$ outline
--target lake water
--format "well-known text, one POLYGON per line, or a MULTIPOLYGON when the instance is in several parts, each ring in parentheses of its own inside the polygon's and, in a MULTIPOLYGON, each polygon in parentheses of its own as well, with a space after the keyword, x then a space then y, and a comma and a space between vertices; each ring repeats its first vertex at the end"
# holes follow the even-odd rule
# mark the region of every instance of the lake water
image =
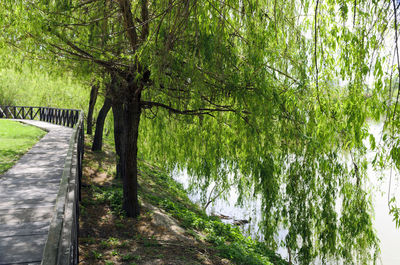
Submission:
MULTIPOLYGON (((396 196, 398 203, 400 203, 400 190, 398 178, 395 170, 390 171, 390 169, 382 171, 375 171, 369 164, 367 172, 372 192, 373 203, 375 211, 375 217, 373 221, 378 236, 380 240, 381 255, 378 264, 383 265, 400 265, 400 229, 396 229, 393 217, 389 214, 388 201, 389 176, 392 174, 391 189, 391 196, 396 196)), ((233 219, 222 220, 227 223, 232 223, 236 220, 247 220, 250 222, 241 226, 243 233, 261 241, 263 238, 261 234, 258 230, 258 224, 261 219, 261 200, 258 198, 254 198, 245 203, 244 207, 235 206, 238 197, 238 193, 234 188, 229 191, 230 196, 228 201, 221 199, 216 199, 214 203, 209 206, 206 211, 208 215, 223 215, 231 217, 233 219)), ((182 183, 186 190, 189 185, 189 177, 186 171, 176 171, 173 175, 178 182, 182 183)), ((374 124, 370 126, 370 133, 374 134, 378 145, 380 136, 382 129, 382 124, 374 124)), ((188 196, 194 202, 199 202, 200 198, 199 192, 194 192, 188 196)), ((374 151, 367 152, 367 159, 371 162, 375 155, 374 151)), ((278 251, 285 259, 287 256, 287 250, 281 247, 278 251)), ((287 232, 283 230, 278 233, 279 240, 283 240, 287 232)), ((212 187, 209 187, 208 194, 211 192, 212 187)))

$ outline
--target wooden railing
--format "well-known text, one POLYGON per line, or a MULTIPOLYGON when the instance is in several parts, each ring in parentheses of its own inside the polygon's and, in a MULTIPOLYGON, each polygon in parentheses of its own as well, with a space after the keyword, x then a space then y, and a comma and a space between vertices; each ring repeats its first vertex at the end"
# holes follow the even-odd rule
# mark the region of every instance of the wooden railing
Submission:
POLYGON ((70 140, 68 151, 56 201, 55 210, 50 225, 49 231, 42 258, 41 265, 73 265, 78 264, 79 260, 78 242, 79 230, 79 202, 81 198, 82 163, 84 152, 84 115, 82 111, 71 109, 61 109, 45 107, 5 106, 0 106, 0 118, 23 119, 38 120, 74 128, 74 131, 70 140))
POLYGON ((78 242, 79 230, 79 203, 81 196, 82 163, 84 151, 84 133, 83 112, 79 112, 78 118, 70 143, 58 194, 56 202, 55 211, 50 225, 49 232, 42 259, 42 265, 73 265, 78 264, 79 260, 78 242))
POLYGON ((74 127, 78 122, 79 118, 80 110, 72 109, 64 109, 45 107, 19 106, 0 106, 0 118, 17 119, 24 119, 37 120, 49 122, 54 124, 61 125, 69 127, 74 127))

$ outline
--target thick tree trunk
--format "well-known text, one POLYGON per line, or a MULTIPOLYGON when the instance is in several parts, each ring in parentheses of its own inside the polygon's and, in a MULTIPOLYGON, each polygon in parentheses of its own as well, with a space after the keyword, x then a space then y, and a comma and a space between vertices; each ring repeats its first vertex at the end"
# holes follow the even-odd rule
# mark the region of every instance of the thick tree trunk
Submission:
POLYGON ((114 134, 115 148, 117 156, 116 167, 116 176, 120 178, 125 174, 121 171, 123 170, 122 163, 123 165, 122 160, 124 157, 123 153, 124 151, 124 147, 125 147, 122 143, 123 139, 124 127, 124 117, 122 104, 117 103, 113 103, 112 108, 114 119, 114 134))
POLYGON ((97 99, 99 87, 96 83, 95 85, 92 85, 90 96, 87 119, 87 134, 91 135, 92 133, 93 114, 94 109, 97 99))
POLYGON ((138 169, 137 164, 138 138, 140 118, 141 113, 140 102, 139 100, 128 103, 125 110, 125 122, 127 131, 124 135, 125 137, 124 146, 126 147, 123 153, 125 157, 123 160, 125 166, 124 170, 125 176, 123 176, 124 195, 123 208, 129 217, 137 217, 140 213, 140 208, 138 200, 138 183, 137 179, 138 169))
POLYGON ((138 137, 141 111, 140 102, 140 95, 131 100, 124 100, 123 105, 119 102, 113 102, 114 126, 114 131, 116 151, 118 156, 117 167, 117 173, 122 177, 123 183, 123 209, 126 213, 128 217, 137 217, 140 213, 140 207, 138 199, 138 182, 137 178, 138 172, 137 158, 138 144, 138 137))
POLYGON ((104 123, 108 113, 111 107, 111 99, 110 99, 106 97, 106 98, 102 107, 98 115, 97 121, 96 122, 96 126, 94 138, 92 147, 92 151, 98 151, 102 150, 103 131, 104 127, 104 123))

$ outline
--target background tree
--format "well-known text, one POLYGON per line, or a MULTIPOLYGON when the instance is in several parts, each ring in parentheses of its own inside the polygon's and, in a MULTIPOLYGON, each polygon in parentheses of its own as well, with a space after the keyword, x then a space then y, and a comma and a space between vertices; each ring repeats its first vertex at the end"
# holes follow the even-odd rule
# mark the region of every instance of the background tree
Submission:
POLYGON ((94 109, 97 99, 99 88, 99 84, 92 84, 90 95, 89 104, 87 115, 87 134, 91 135, 92 133, 93 117, 93 113, 94 109))
POLYGON ((103 105, 98 114, 98 116, 96 122, 95 134, 93 140, 92 147, 92 151, 98 151, 102 150, 103 138, 103 134, 105 121, 108 113, 111 108, 111 99, 107 97, 107 95, 106 94, 103 105))

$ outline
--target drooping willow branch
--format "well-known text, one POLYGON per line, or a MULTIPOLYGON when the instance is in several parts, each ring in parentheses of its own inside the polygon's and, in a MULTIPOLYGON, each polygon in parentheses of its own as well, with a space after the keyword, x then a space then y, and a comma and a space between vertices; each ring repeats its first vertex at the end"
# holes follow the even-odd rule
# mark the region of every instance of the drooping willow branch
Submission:
MULTIPOLYGON (((399 98, 400 88, 400 64, 398 46, 398 36, 397 17, 397 13, 396 2, 397 1, 393 0, 394 18, 395 38, 395 48, 397 60, 398 78, 399 78, 397 95, 392 120, 393 123, 395 118, 396 112, 396 110, 399 98)), ((389 182, 388 199, 388 205, 390 210, 392 211, 393 208, 391 207, 390 202, 391 183, 392 179, 392 169, 391 169, 389 182)))
POLYGON ((355 0, 354 3, 353 18, 353 27, 355 27, 356 20, 357 6, 357 0, 355 0))
POLYGON ((319 95, 319 85, 318 81, 319 81, 318 71, 317 52, 318 31, 317 26, 318 26, 317 22, 318 18, 317 19, 318 14, 318 10, 319 0, 317 0, 316 3, 315 11, 314 26, 314 32, 315 30, 314 39, 314 55, 315 63, 316 77, 316 81, 317 99, 318 103, 322 111, 322 108, 319 95))
POLYGON ((394 16, 395 37, 395 47, 397 60, 398 78, 399 78, 397 96, 396 101, 394 109, 392 121, 394 122, 397 107, 399 98, 400 88, 400 61, 399 57, 398 40, 398 36, 397 17, 397 13, 396 2, 397 1, 393 0, 394 16))

